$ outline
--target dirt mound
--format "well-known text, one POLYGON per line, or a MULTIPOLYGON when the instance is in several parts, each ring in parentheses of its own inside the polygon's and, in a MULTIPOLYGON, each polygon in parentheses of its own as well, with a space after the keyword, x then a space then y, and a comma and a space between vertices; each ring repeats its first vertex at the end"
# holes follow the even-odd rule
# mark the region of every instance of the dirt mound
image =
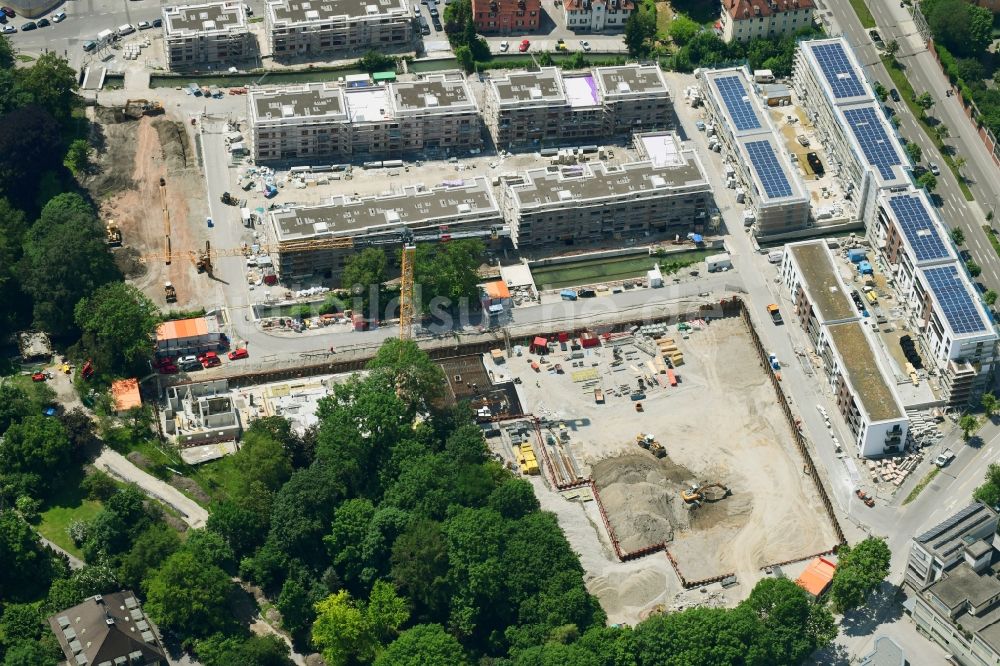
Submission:
POLYGON ((690 477, 690 473, 671 462, 669 458, 657 459, 649 453, 626 455, 602 460, 592 465, 592 475, 609 519, 624 552, 631 552, 656 544, 671 541, 677 528, 686 526, 687 520, 680 503, 679 494, 683 480, 690 477))
POLYGON ((191 161, 192 151, 188 139, 187 133, 182 123, 163 118, 159 118, 151 124, 156 131, 159 141, 163 158, 166 164, 168 171, 175 172, 194 166, 191 161))

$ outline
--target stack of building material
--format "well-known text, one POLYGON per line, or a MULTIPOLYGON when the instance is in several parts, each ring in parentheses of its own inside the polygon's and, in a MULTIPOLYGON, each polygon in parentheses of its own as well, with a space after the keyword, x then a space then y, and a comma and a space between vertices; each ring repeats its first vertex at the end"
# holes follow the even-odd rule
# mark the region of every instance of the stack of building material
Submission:
POLYGON ((660 353, 665 359, 669 359, 674 367, 678 367, 684 364, 683 355, 676 346, 674 339, 665 337, 657 339, 657 345, 660 353))
POLYGON ((521 444, 514 449, 518 464, 522 473, 528 475, 535 475, 539 474, 539 466, 533 449, 529 443, 526 442, 521 444))
POLYGON ((921 456, 917 454, 909 455, 882 459, 877 461, 873 460, 866 461, 874 483, 890 483, 898 488, 920 461, 921 456))

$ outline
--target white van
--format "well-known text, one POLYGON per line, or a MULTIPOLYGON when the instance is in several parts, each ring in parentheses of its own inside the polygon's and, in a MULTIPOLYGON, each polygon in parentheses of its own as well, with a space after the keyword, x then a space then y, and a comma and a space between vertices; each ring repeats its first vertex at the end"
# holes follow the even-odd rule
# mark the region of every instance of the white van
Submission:
POLYGON ((130 24, 125 24, 118 27, 117 32, 118 36, 125 36, 131 34, 135 32, 135 28, 130 24))
POLYGON ((115 34, 113 30, 102 30, 97 36, 96 40, 99 44, 103 44, 111 41, 115 34))

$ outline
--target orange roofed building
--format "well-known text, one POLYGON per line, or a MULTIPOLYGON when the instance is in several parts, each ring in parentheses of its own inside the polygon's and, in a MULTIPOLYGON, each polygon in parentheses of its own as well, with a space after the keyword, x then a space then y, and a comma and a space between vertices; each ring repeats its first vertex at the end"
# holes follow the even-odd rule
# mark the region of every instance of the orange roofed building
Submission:
POLYGON ((472 9, 476 32, 483 34, 518 34, 535 32, 539 29, 541 13, 541 0, 472 0, 472 9))
POLYGON ((142 403, 138 382, 135 378, 114 381, 111 385, 111 391, 114 403, 115 412, 121 414, 131 409, 137 407, 141 407, 142 403))
POLYGON ((481 284, 481 303, 484 318, 494 324, 499 323, 505 323, 510 316, 513 305, 509 288, 505 282, 501 280, 481 284))
POLYGON ((212 317, 199 317, 188 319, 176 320, 165 322, 158 327, 156 333, 156 351, 159 356, 180 356, 218 350, 223 337, 216 319, 212 317))
POLYGON ((746 41, 756 37, 771 37, 792 34, 801 29, 812 25, 815 3, 811 0, 723 0, 721 20, 717 25, 725 42, 746 41))
POLYGON ((835 563, 823 557, 818 557, 812 560, 800 576, 795 582, 801 587, 814 597, 818 597, 826 591, 831 584, 836 567, 835 563))

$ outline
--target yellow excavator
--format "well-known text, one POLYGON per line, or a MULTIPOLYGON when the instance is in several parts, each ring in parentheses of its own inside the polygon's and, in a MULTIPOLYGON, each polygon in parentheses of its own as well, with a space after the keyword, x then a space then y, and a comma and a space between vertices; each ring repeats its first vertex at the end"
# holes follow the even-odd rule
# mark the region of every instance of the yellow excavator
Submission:
POLYGON ((718 501, 730 495, 731 491, 729 488, 719 483, 707 483, 700 485, 693 485, 689 488, 681 492, 681 497, 685 503, 692 503, 706 501, 713 502, 718 501))

